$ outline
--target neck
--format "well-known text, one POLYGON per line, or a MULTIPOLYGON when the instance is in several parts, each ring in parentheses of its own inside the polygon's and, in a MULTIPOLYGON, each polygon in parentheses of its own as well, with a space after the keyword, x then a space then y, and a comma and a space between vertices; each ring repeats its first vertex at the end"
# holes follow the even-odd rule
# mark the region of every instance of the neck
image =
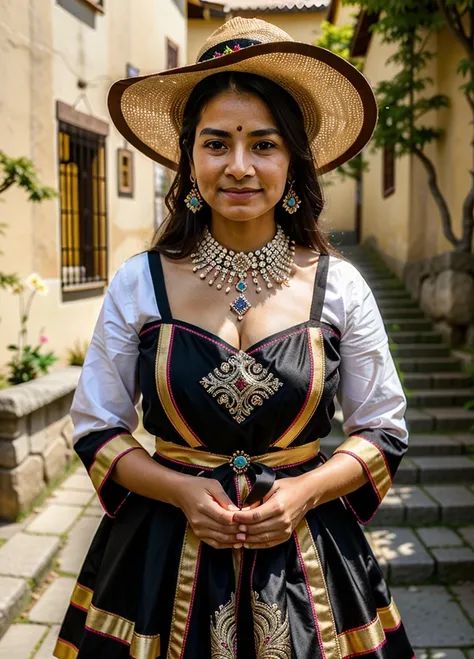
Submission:
POLYGON ((276 231, 276 225, 274 217, 274 212, 269 217, 264 216, 248 221, 231 221, 221 217, 218 218, 213 215, 209 229, 215 240, 225 247, 236 252, 251 252, 257 250, 274 238, 276 231))

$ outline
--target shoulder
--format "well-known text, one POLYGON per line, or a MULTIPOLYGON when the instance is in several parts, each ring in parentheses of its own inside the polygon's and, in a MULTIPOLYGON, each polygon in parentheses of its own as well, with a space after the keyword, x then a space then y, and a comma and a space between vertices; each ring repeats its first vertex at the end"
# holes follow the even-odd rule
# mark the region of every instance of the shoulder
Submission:
POLYGON ((351 263, 335 255, 329 255, 328 274, 326 288, 325 303, 323 311, 323 320, 336 326, 342 334, 345 331, 351 318, 362 305, 363 301, 372 294, 370 288, 359 270, 351 263))
POLYGON ((119 267, 112 278, 108 289, 113 292, 124 288, 131 289, 149 273, 148 258, 148 252, 142 252, 126 260, 119 267))

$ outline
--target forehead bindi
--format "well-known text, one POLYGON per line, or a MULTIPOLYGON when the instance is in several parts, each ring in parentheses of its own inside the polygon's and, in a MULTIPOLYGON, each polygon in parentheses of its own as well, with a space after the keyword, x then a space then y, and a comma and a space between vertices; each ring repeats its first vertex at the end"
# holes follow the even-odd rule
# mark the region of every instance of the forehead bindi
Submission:
POLYGON ((277 125, 268 106, 259 98, 251 94, 239 94, 232 92, 225 92, 214 98, 203 110, 197 129, 198 136, 204 128, 210 127, 233 134, 237 132, 245 134, 259 130, 271 128, 278 131, 277 125))

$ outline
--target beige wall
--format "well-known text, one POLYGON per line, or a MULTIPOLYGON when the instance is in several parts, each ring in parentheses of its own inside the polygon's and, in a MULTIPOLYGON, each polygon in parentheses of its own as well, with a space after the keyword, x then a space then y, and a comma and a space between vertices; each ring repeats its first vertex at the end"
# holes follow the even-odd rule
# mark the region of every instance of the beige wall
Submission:
MULTIPOLYGON (((453 247, 443 235, 440 214, 428 186, 427 172, 418 158, 414 156, 395 161, 396 193, 384 200, 381 195, 382 175, 382 156, 380 152, 370 156, 370 172, 364 175, 362 238, 374 238, 385 257, 401 273, 406 262, 425 259, 446 251, 452 251, 453 247)), ((444 134, 440 141, 426 147, 426 153, 432 160, 437 171, 440 188, 445 197, 452 215, 454 232, 459 238, 461 230, 462 206, 471 184, 469 171, 472 167, 473 156, 471 143, 472 133, 470 108, 459 88, 463 80, 457 73, 458 62, 463 58, 463 51, 448 30, 444 29, 437 35, 431 36, 430 50, 439 54, 428 66, 426 73, 433 78, 434 85, 428 90, 430 94, 446 94, 451 100, 451 107, 425 116, 422 124, 442 128, 444 134)), ((364 71, 372 84, 389 77, 390 70, 385 64, 391 50, 374 37, 370 45, 364 71)))
MULTIPOLYGON (((116 149, 127 145, 109 121, 106 105, 107 91, 114 80, 125 76, 127 61, 139 68, 141 73, 155 72, 166 68, 166 37, 178 45, 180 63, 186 63, 187 29, 186 18, 181 14, 172 0, 123 0, 106 3, 106 14, 95 14, 95 27, 86 24, 57 4, 55 0, 2 0, 0 77, 2 81, 0 88, 0 147, 10 156, 26 156, 32 158, 38 167, 41 181, 58 189, 56 100, 60 100, 110 123, 107 141, 107 182, 109 270, 110 277, 124 260, 149 245, 154 229, 154 194, 153 163, 135 151, 135 195, 133 199, 117 197, 116 149), (78 77, 88 82, 84 100, 79 99, 78 77)), ((60 288, 60 217, 58 199, 33 206, 20 191, 12 189, 2 196, 6 203, 0 204, 0 222, 8 223, 7 236, 1 239, 0 269, 7 272, 14 271, 24 277, 34 270, 47 280, 50 289, 49 296, 35 299, 30 326, 30 335, 33 342, 41 329, 50 337, 50 348, 62 356, 76 339, 90 339, 102 300, 102 296, 71 302, 63 302, 60 288)), ((4 346, 16 339, 18 327, 17 299, 0 290, 0 369, 8 357, 4 346)))
MULTIPOLYGON (((321 33, 321 23, 325 17, 325 12, 299 12, 297 13, 268 13, 247 15, 241 14, 250 18, 259 18, 275 25, 290 34, 294 40, 309 43, 313 43, 321 33)), ((224 19, 210 18, 209 20, 201 19, 190 19, 188 22, 188 41, 187 45, 188 59, 188 63, 195 63, 197 55, 203 43, 210 34, 224 23, 224 19)))

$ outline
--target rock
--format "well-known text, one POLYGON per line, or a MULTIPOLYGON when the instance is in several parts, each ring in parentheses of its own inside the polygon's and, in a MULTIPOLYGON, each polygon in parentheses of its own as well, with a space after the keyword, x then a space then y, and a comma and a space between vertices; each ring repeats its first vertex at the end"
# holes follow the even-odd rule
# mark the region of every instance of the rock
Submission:
POLYGON ((14 468, 20 464, 26 457, 29 451, 28 438, 26 434, 23 434, 15 439, 7 440, 9 439, 0 439, 0 467, 14 468))
POLYGON ((8 520, 14 520, 22 512, 28 509, 34 501, 41 493, 45 485, 43 463, 42 459, 38 456, 29 456, 17 467, 13 469, 0 469, 0 516, 8 520))
POLYGON ((46 482, 49 483, 62 472, 64 472, 68 462, 68 449, 60 435, 44 452, 44 473, 46 482))
POLYGON ((474 255, 472 254, 453 252, 446 252, 437 255, 430 260, 431 269, 436 274, 449 270, 474 274, 474 255))
POLYGON ((447 270, 439 274, 436 280, 434 297, 435 301, 435 313, 431 314, 436 318, 443 318, 453 325, 468 325, 474 321, 474 278, 470 273, 447 270))
POLYGON ((428 316, 436 317, 435 293, 436 289, 436 278, 435 276, 428 277, 422 282, 420 292, 420 307, 428 316))

